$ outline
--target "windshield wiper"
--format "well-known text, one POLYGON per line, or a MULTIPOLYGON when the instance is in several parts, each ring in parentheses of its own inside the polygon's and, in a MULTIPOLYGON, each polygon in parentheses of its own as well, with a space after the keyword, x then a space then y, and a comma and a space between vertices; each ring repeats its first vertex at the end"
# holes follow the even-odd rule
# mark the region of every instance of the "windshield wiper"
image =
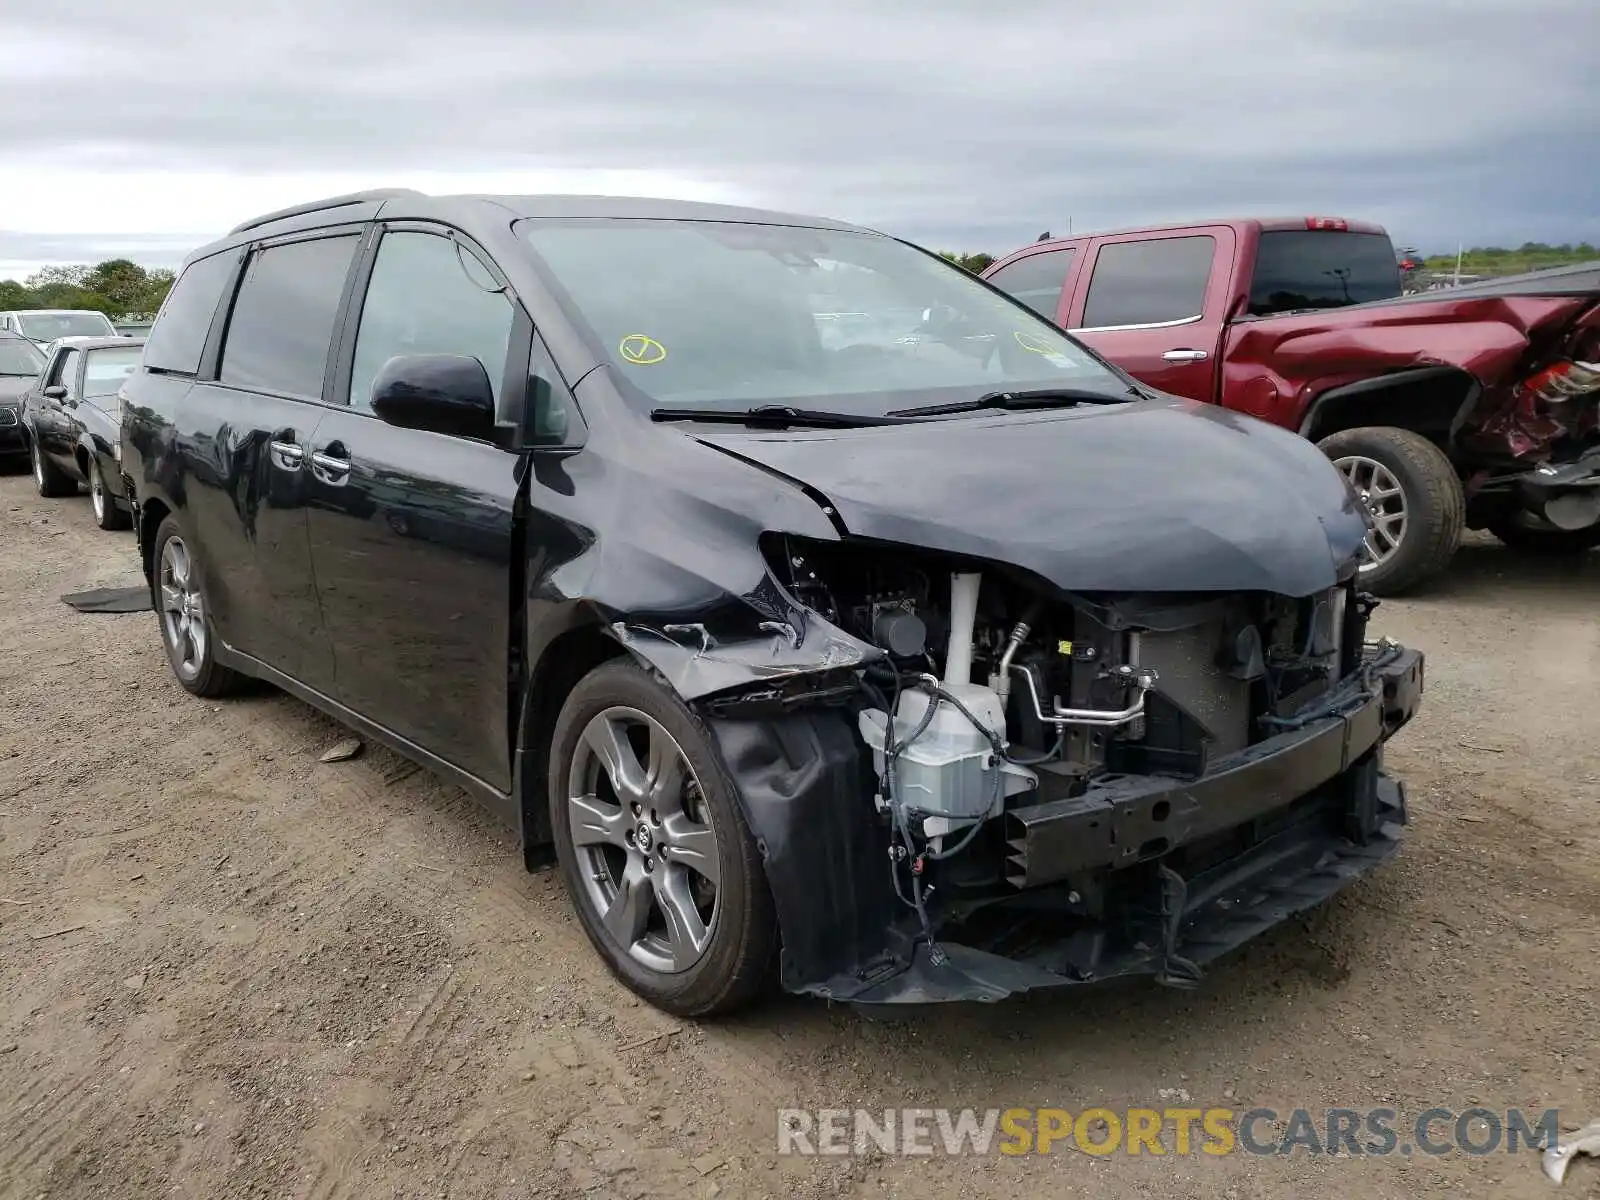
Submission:
POLYGON ((1127 403, 1136 398, 1147 398, 1139 389, 1128 387, 1120 394, 1087 388, 1051 387, 1008 391, 994 391, 980 396, 974 400, 896 410, 886 414, 892 418, 910 418, 951 414, 992 409, 1010 410, 1070 407, 1080 403, 1103 404, 1127 403))
POLYGON ((801 426, 842 429, 901 423, 893 416, 883 416, 851 414, 778 405, 765 405, 743 410, 691 408, 654 408, 649 414, 655 421, 686 420, 741 424, 773 428, 801 426))

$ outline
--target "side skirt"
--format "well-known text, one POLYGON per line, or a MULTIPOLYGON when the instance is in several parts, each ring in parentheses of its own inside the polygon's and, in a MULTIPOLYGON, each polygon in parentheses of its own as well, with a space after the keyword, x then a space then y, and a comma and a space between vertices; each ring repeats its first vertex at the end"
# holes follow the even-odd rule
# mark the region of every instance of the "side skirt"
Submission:
POLYGON ((216 657, 223 665, 276 686, 368 738, 382 744, 466 791, 480 804, 511 829, 521 833, 521 807, 513 795, 507 795, 490 784, 255 658, 233 649, 218 639, 216 657))

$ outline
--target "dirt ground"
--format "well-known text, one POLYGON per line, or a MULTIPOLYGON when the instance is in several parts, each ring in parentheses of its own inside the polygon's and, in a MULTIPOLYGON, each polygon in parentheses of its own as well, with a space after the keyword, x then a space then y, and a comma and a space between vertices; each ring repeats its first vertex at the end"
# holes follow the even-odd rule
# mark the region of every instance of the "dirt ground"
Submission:
MULTIPOLYGON (((0 480, 0 1191, 5 1197, 668 1196, 1551 1196, 1535 1156, 1091 1156, 1071 1149, 1046 1156, 819 1159, 776 1155, 778 1108, 1171 1106, 1398 1108, 1402 1124, 1427 1108, 1559 1109, 1568 1128, 1600 1114, 1600 562, 1518 565, 1492 541, 1472 541, 1447 580, 1425 597, 1383 604, 1376 628, 1429 653, 1428 688, 1420 717, 1391 744, 1389 764, 1409 782, 1414 824, 1400 858, 1307 919, 1275 932, 1214 969, 1199 992, 1082 990, 889 1022, 782 996, 735 1022, 693 1026, 636 1003, 599 966, 552 874, 526 874, 510 837, 461 793, 379 749, 338 765, 318 761, 343 732, 305 705, 274 692, 215 704, 189 698, 168 673, 152 615, 78 615, 57 597, 82 588, 136 582, 132 536, 94 530, 85 500, 41 501, 24 474, 0 480)), ((1600 1197, 1600 1162, 1578 1161, 1559 1194, 1600 1197)))

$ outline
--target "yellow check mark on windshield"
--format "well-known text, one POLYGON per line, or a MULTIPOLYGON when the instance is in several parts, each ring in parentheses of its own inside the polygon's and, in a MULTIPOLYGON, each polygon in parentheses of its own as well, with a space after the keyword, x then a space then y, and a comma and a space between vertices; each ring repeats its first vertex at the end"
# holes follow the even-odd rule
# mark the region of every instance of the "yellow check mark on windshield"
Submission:
POLYGON ((659 341, 642 334, 631 334, 624 337, 619 344, 619 354, 627 362, 637 365, 652 365, 660 362, 667 357, 667 350, 659 341))

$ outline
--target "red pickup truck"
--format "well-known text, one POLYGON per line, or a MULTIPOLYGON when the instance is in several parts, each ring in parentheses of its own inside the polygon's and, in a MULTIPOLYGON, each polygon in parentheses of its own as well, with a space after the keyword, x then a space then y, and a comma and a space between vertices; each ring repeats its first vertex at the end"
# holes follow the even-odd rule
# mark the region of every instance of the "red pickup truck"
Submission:
POLYGON ((1344 472, 1373 515, 1364 568, 1367 589, 1386 595, 1412 588, 1446 567, 1465 528, 1488 529, 1514 550, 1571 554, 1600 544, 1600 262, 1403 297, 1396 254, 1383 228, 1335 218, 1241 219, 1040 240, 993 263, 982 277, 1062 326, 1138 379, 1162 391, 1227 407, 1295 430, 1318 443, 1344 472))

